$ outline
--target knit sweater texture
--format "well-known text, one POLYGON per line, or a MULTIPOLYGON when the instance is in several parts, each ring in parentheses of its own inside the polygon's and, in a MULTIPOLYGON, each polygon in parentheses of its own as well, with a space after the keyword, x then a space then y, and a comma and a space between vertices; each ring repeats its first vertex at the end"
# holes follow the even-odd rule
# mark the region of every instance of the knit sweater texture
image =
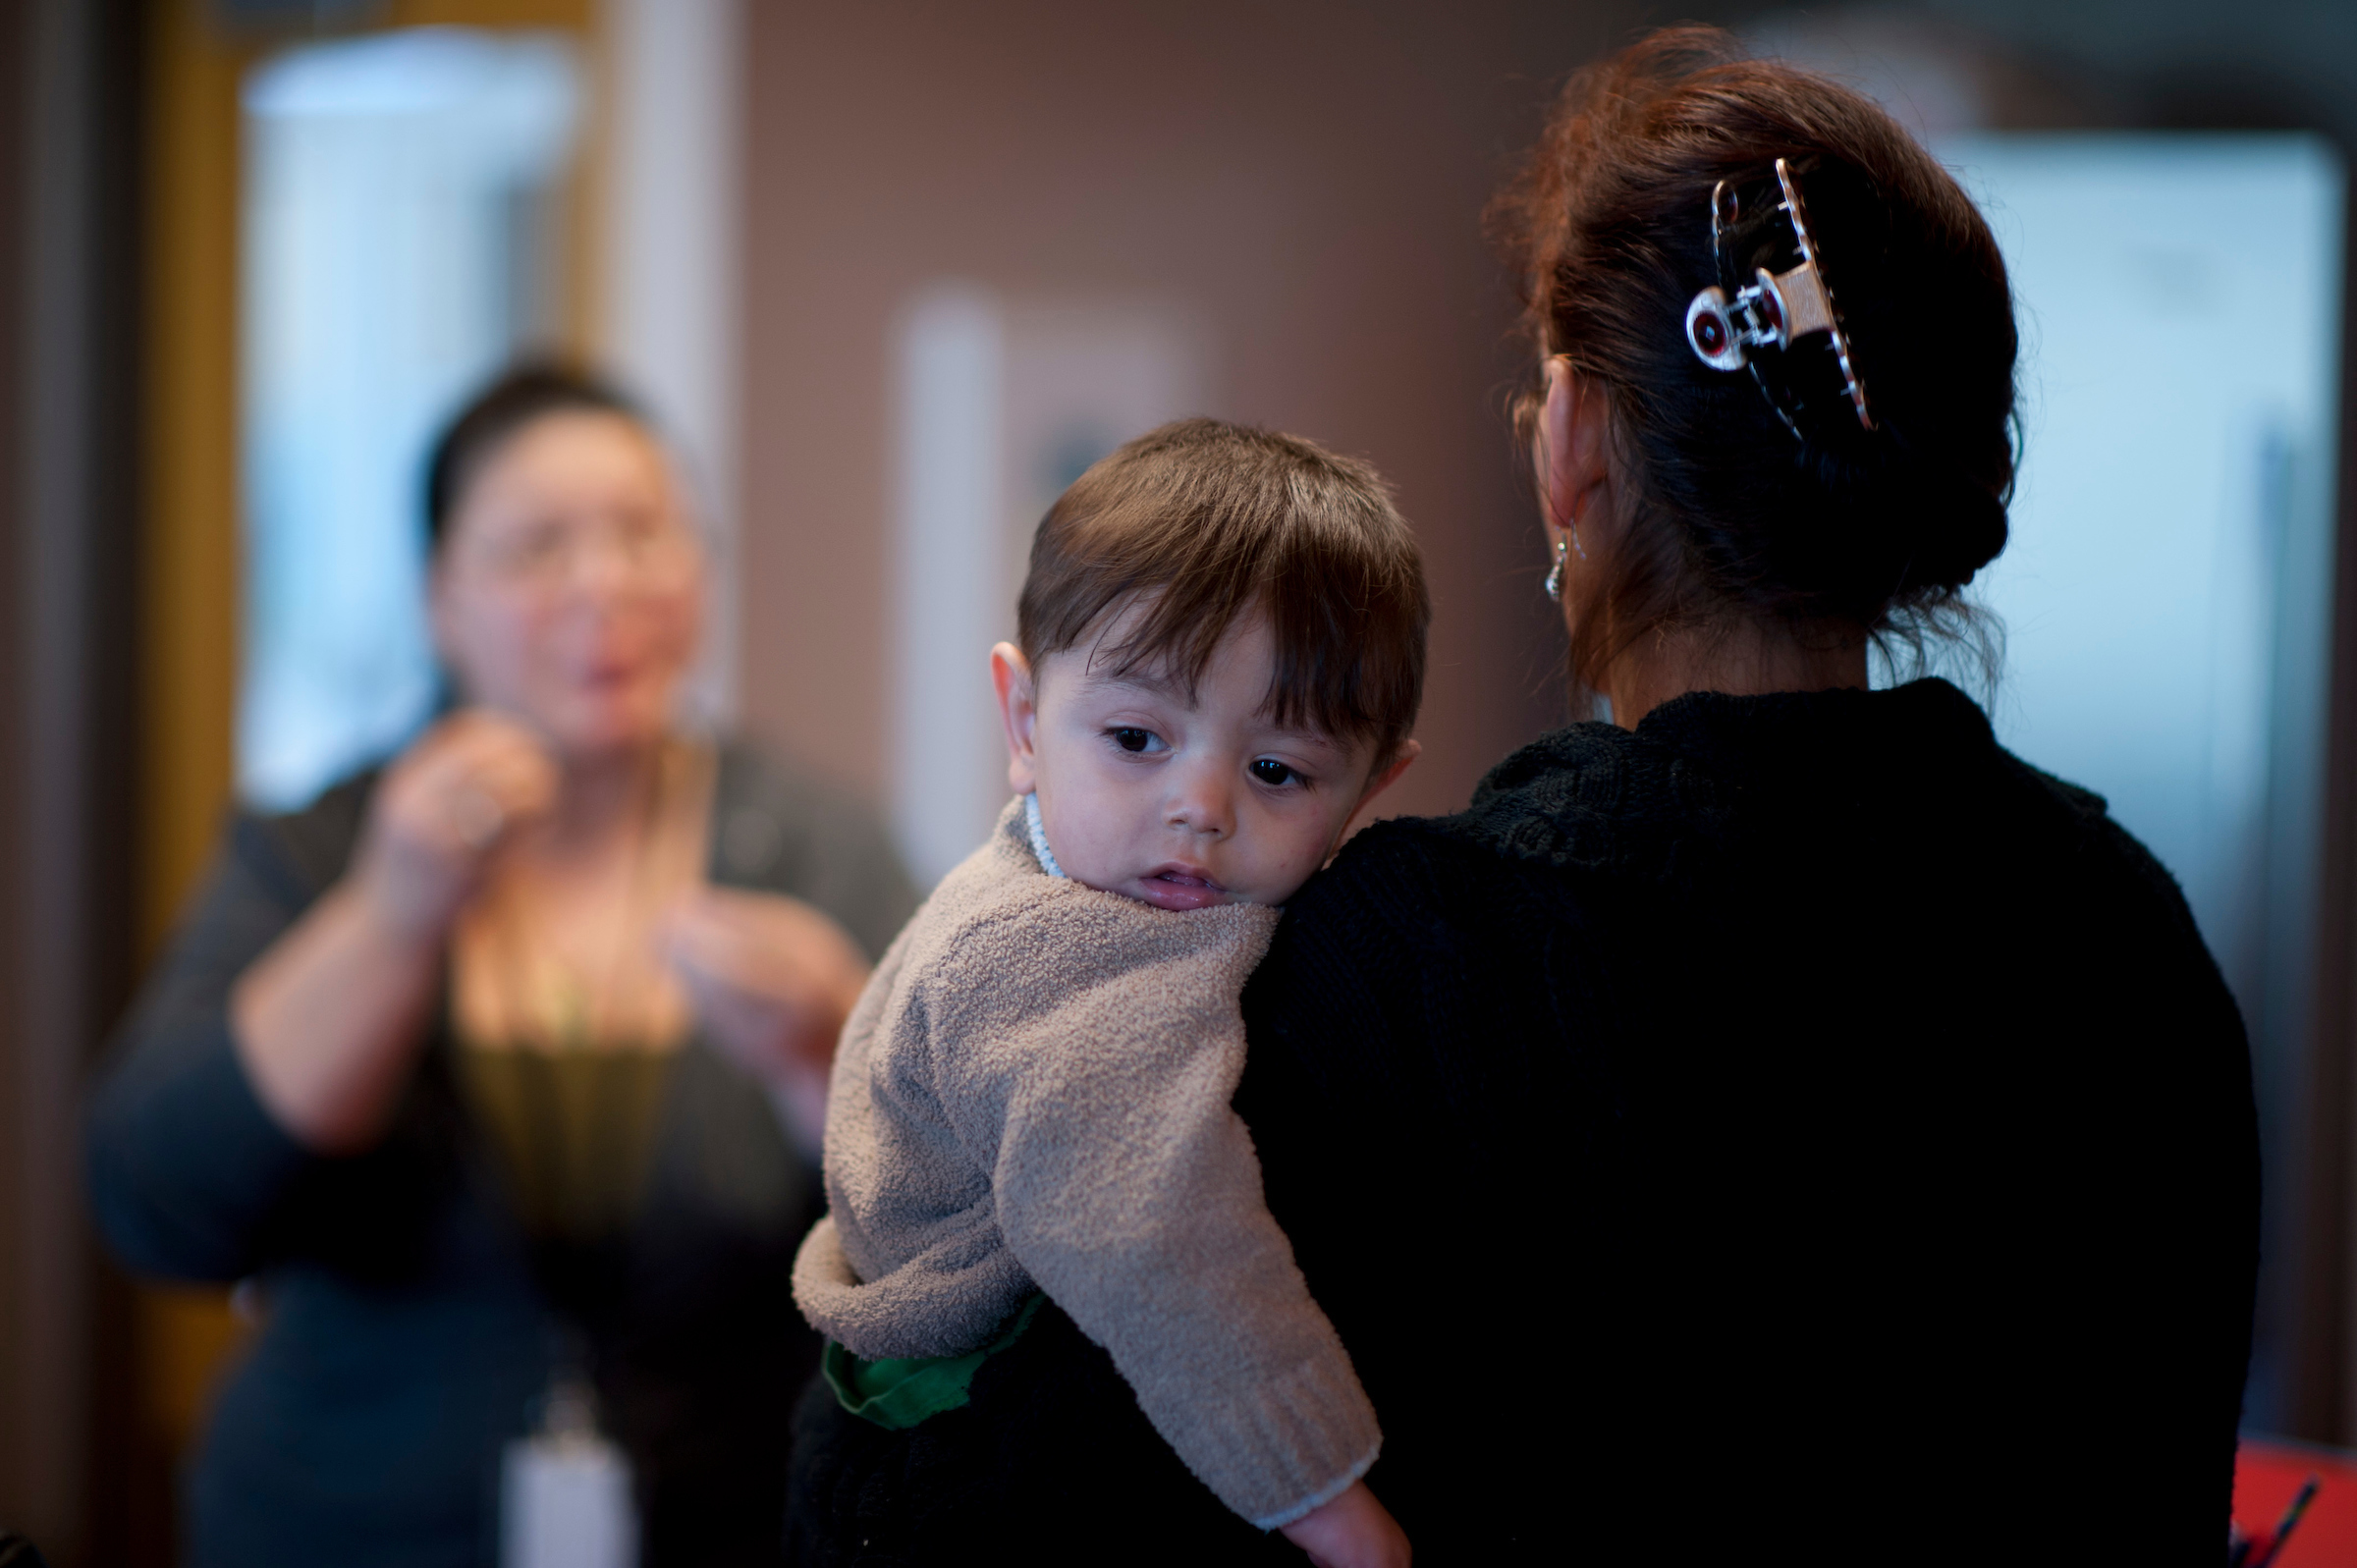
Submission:
MULTIPOLYGON (((1888 691, 1677 698, 1631 730, 1575 724, 1507 758, 1460 815, 1375 824, 1296 895, 1242 1000, 1251 1052, 1235 1103, 1259 1146, 1268 1202, 1385 1421, 1384 1454, 1365 1479, 1414 1541, 1417 1564, 1877 1559, 1933 1564, 2217 1564, 2226 1527, 2258 1249, 2256 1120, 2241 1018, 2172 880, 2093 796, 2008 755, 1962 692, 1930 680, 1888 691)), ((1047 1314, 936 1433, 859 1433, 806 1402, 796 1435, 790 1531, 800 1563, 956 1563, 988 1541, 1022 1540, 1032 1563, 1099 1561, 1110 1539, 1134 1562, 1242 1561, 1084 1341, 1047 1314)))
POLYGON ((983 847, 949 875, 887 953, 846 1027, 834 1070, 824 1155, 830 1212, 796 1258, 795 1298, 813 1325, 863 1358, 954 1356, 987 1342, 1034 1290, 1044 1290, 1118 1365, 1157 1432, 1225 1504, 1263 1529, 1291 1521, 1353 1482, 1375 1460, 1381 1433, 1341 1341, 1307 1290, 1287 1238, 1267 1212, 1250 1135, 1230 1105, 1245 1054, 1237 998, 1280 919, 1277 910, 1244 904, 1171 912, 1044 872, 1015 802, 983 847))

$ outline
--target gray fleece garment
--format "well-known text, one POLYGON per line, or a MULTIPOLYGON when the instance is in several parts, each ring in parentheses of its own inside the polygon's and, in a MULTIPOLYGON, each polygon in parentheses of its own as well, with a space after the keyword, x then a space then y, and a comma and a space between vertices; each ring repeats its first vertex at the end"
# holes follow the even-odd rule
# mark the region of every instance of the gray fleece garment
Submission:
POLYGON ((1381 1443, 1375 1415, 1333 1326, 1315 1303, 1265 1202, 1250 1135, 1230 1106, 1245 1057, 1238 995, 1280 919, 1276 909, 1237 904, 1175 913, 1047 873, 1032 848, 1018 800, 983 847, 949 875, 887 951, 846 1028, 834 1068, 824 1144, 829 1214, 804 1241, 794 1271, 796 1302, 817 1329, 866 1359, 959 1355, 987 1342, 1034 1289, 1043 1290, 1112 1355, 1158 1433, 1227 1506, 1265 1530, 1288 1523, 1342 1492, 1372 1464, 1381 1443))

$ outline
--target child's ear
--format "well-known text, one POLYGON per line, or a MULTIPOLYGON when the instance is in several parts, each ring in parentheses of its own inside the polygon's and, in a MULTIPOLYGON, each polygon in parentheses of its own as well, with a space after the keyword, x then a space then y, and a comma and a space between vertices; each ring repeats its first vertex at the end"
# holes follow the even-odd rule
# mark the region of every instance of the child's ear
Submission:
POLYGON ((1420 755, 1420 741, 1410 738, 1401 742, 1390 761, 1372 774, 1344 829, 1345 835, 1371 802, 1394 783, 1420 755))
POLYGON ((1020 650, 1009 642, 995 644, 990 656, 991 670, 1010 751, 1009 782, 1017 796, 1032 793, 1036 785, 1035 761, 1035 734, 1037 720, 1036 687, 1032 671, 1020 650))

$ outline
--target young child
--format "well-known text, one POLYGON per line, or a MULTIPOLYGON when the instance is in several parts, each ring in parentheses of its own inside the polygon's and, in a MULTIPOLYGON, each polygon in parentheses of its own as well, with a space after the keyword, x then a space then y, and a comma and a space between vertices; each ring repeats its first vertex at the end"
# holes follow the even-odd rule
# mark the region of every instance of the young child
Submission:
POLYGON ((830 1340, 827 1372, 846 1407, 897 1428, 961 1403, 975 1367, 1020 1332, 1043 1290, 1112 1355, 1158 1433, 1231 1509, 1331 1560, 1404 1560, 1404 1540, 1360 1481, 1381 1444, 1374 1411, 1264 1202, 1256 1155, 1230 1102, 1244 1062, 1238 997, 1292 892, 1331 856, 1352 818, 1413 760, 1429 606, 1413 539, 1373 469, 1293 438, 1197 418, 1167 426, 1126 445, 1083 474, 1040 523, 1019 607, 1019 644, 992 651, 1016 794, 990 840, 948 876, 883 958, 845 1031, 834 1071, 824 1152, 830 1213, 802 1245, 794 1279, 801 1310, 830 1340))

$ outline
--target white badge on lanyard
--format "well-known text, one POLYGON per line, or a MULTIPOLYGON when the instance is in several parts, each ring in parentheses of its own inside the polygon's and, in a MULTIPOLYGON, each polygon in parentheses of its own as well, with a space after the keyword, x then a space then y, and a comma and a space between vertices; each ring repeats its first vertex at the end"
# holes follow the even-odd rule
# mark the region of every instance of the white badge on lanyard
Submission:
POLYGON ((561 1378, 552 1389, 537 1433, 509 1442, 503 1458, 501 1496, 501 1568, 637 1568, 638 1531, 629 1460, 621 1449, 597 1431, 594 1395, 579 1378, 561 1378))

